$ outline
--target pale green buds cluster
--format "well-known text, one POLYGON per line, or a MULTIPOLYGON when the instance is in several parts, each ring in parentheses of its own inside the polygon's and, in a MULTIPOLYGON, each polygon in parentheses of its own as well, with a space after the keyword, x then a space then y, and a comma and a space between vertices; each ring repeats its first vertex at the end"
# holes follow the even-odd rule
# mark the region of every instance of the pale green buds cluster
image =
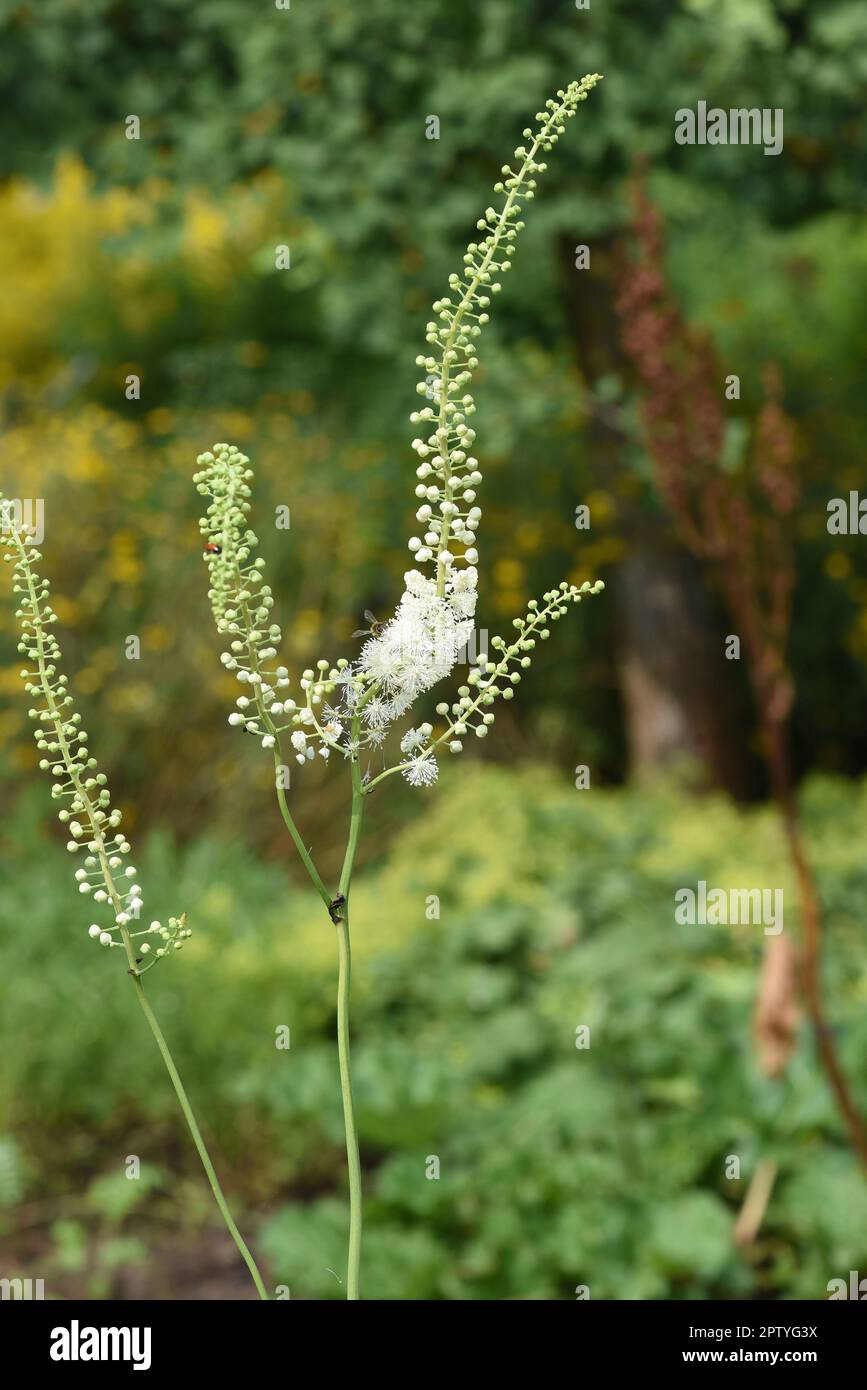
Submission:
MULTIPOLYGON (((206 544, 204 555, 210 574, 209 596, 218 632, 229 639, 228 649, 221 654, 221 661, 246 690, 237 700, 238 712, 229 717, 229 723, 261 738, 273 741, 275 732, 268 713, 283 713, 283 699, 277 695, 290 687, 288 668, 278 666, 270 669, 281 639, 280 627, 270 619, 274 601, 270 587, 264 583, 265 560, 253 557, 258 538, 247 524, 253 474, 249 459, 234 446, 219 442, 196 460, 202 469, 192 478, 199 493, 212 499, 199 525, 206 544)), ((296 702, 286 699, 286 712, 294 711, 296 702)))
POLYGON ((422 535, 413 535, 408 543, 417 564, 435 563, 438 593, 444 593, 448 569, 462 561, 474 567, 479 559, 475 536, 482 514, 475 502, 482 475, 472 449, 476 436, 468 421, 476 407, 468 388, 478 365, 477 341, 489 319, 490 298, 501 290, 501 277, 511 266, 516 240, 524 225, 519 216, 523 202, 535 197, 536 177, 548 167, 536 155, 552 150, 569 119, 602 77, 591 73, 557 93, 537 115, 538 130, 524 129, 523 136, 529 143, 515 150, 516 169, 506 164, 494 191, 504 199, 499 210, 489 206, 476 224, 484 236, 468 245, 462 272, 449 275, 449 295, 433 302, 434 319, 427 323, 426 340, 429 350, 415 359, 427 376, 417 383, 417 392, 430 403, 410 415, 411 423, 424 425, 429 432, 412 440, 418 458, 416 496, 420 503, 415 517, 423 526, 422 535))
MULTIPOLYGON (((51 607, 49 581, 40 577, 34 566, 42 558, 24 528, 11 524, 2 528, 3 560, 14 565, 13 592, 20 598, 16 614, 21 634, 17 649, 30 664, 20 672, 27 694, 35 701, 27 713, 35 725, 34 738, 40 755, 39 766, 53 777, 51 798, 63 803, 57 817, 69 834, 67 849, 72 855, 84 851, 83 866, 74 872, 78 891, 101 909, 107 920, 90 925, 88 935, 102 945, 124 949, 131 974, 145 973, 137 968, 151 947, 142 945, 137 959, 133 940, 147 933, 135 929, 144 902, 135 867, 127 862, 131 847, 120 829, 122 813, 112 806, 105 773, 100 772, 68 687, 68 679, 59 669, 61 649, 52 629, 58 618, 51 607)), ((173 945, 187 929, 182 926, 168 936, 173 945)), ((160 948, 153 958, 168 953, 160 948)))
POLYGON ((265 560, 254 555, 258 539, 247 523, 253 475, 249 458, 234 446, 220 442, 197 459, 200 468, 193 480, 199 493, 212 499, 199 525, 206 542, 204 555, 210 572, 209 596, 218 632, 228 639, 228 648, 221 655, 221 661, 243 688, 228 724, 258 738, 263 747, 280 757, 280 735, 290 729, 294 758, 302 765, 318 754, 326 760, 338 741, 343 728, 332 718, 319 719, 317 707, 344 677, 349 662, 343 659, 333 668, 324 659, 303 673, 300 685, 305 701, 301 704, 283 694, 291 687, 287 667, 274 664, 282 637, 279 626, 270 620, 274 602, 271 588, 264 582, 265 560))
MULTIPOLYGON (((211 587, 208 593, 220 632, 233 631, 231 624, 240 602, 252 604, 256 588, 255 615, 264 628, 257 636, 257 647, 280 639, 280 630, 267 622, 269 603, 263 603, 261 571, 265 562, 250 559, 258 540, 247 524, 247 517, 251 509, 249 484, 254 475, 248 458, 234 446, 220 443, 196 459, 202 470, 192 476, 198 493, 212 498, 205 516, 200 519, 199 528, 206 540, 205 559, 209 565, 211 587), (239 585, 238 573, 244 577, 245 585, 239 585), (245 600, 239 600, 239 595, 246 588, 245 600)), ((263 598, 271 597, 266 590, 263 598)))

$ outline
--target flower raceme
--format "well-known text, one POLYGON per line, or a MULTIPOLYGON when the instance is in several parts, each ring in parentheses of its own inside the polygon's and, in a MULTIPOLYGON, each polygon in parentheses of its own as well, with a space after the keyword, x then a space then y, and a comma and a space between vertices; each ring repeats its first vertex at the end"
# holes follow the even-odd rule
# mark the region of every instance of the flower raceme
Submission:
MULTIPOLYGON (((564 128, 601 77, 591 73, 551 97, 515 153, 517 169, 505 165, 494 192, 504 198, 499 212, 490 206, 476 226, 486 234, 467 248, 463 274, 449 276, 450 296, 433 304, 439 320, 427 323, 428 354, 416 358, 428 375, 417 387, 430 403, 409 418, 430 428, 427 438, 412 441, 419 458, 416 519, 424 524, 423 536, 412 535, 408 545, 418 565, 434 567, 434 575, 411 569, 393 617, 370 634, 356 660, 324 661, 303 672, 298 701, 283 694, 289 687, 287 667, 275 665, 281 629, 271 619, 274 597, 264 578, 264 560, 252 557, 258 541, 248 524, 253 473, 247 456, 223 442, 199 457, 194 483, 211 501, 200 523, 211 580, 209 593, 218 632, 229 640, 221 659, 244 689, 228 722, 258 737, 279 763, 282 735, 287 734, 296 761, 302 766, 318 754, 327 760, 332 750, 354 759, 362 747, 382 745, 392 724, 410 711, 417 699, 452 673, 472 635, 477 593, 477 533, 482 514, 475 495, 483 476, 471 449, 476 437, 467 420, 476 408, 467 387, 478 364, 476 341, 489 317, 490 296, 498 292, 523 223, 517 218, 523 203, 535 197, 536 177, 547 168, 536 156, 553 148, 564 128)), ((457 753, 468 730, 483 738, 496 717, 491 708, 497 699, 510 699, 539 637, 583 595, 600 593, 602 582, 576 587, 565 582, 529 605, 526 617, 514 620, 519 637, 510 645, 498 637, 492 643, 497 659, 479 654, 455 703, 436 706, 448 725, 439 735, 426 723, 403 734, 400 762, 374 780, 399 770, 412 785, 430 785, 438 775, 436 753, 446 748, 457 753)))
POLYGON ((162 958, 181 947, 191 933, 184 914, 165 925, 156 920, 146 927, 138 928, 143 899, 135 867, 129 863, 130 845, 120 828, 123 813, 112 807, 107 781, 90 752, 87 732, 83 729, 65 675, 60 672, 61 649, 52 629, 57 619, 51 606, 49 581, 40 577, 34 565, 42 558, 32 541, 28 528, 16 524, 0 496, 0 510, 4 522, 0 534, 4 547, 4 561, 14 565, 13 591, 19 599, 16 617, 22 634, 17 649, 30 663, 20 674, 34 703, 27 713, 35 723, 34 736, 40 756, 39 767, 53 776, 52 798, 64 803, 57 816, 71 835, 66 847, 73 855, 84 850, 83 866, 74 871, 79 894, 89 897, 104 920, 90 924, 87 934, 103 946, 123 949, 131 972, 142 976, 162 958))
POLYGON ((430 350, 415 359, 427 374, 416 390, 430 402, 409 418, 429 430, 426 438, 416 437, 412 445, 418 457, 416 497, 421 501, 415 518, 425 527, 422 536, 413 535, 408 544, 418 564, 434 564, 438 595, 444 596, 451 567, 462 562, 474 567, 478 560, 476 536, 482 513, 475 501, 482 474, 472 450, 476 434, 467 422, 476 407, 468 388, 478 364, 477 341, 489 319, 490 298, 502 289, 499 277, 509 270, 517 239, 525 224, 519 218, 523 203, 534 199, 537 184, 535 175, 544 173, 548 165, 536 157, 553 149, 569 120, 602 77, 589 73, 547 101, 545 110, 536 114, 537 129, 523 130, 524 143, 513 152, 517 167, 502 166, 503 179, 495 184, 494 192, 503 198, 499 211, 490 205, 476 224, 483 238, 469 245, 463 259, 463 271, 449 275, 449 295, 433 303, 436 319, 427 323, 426 340, 430 350))
POLYGON ((450 575, 442 597, 433 581, 416 570, 406 573, 404 592, 393 618, 367 639, 356 661, 340 660, 332 667, 324 661, 304 672, 300 684, 304 702, 282 697, 289 684, 287 668, 274 664, 281 633, 277 624, 270 622, 274 596, 263 580, 264 560, 252 556, 258 540, 247 524, 252 473, 247 457, 228 444, 219 444, 198 459, 201 469, 194 477, 198 491, 212 499, 200 526, 208 541, 205 553, 211 576, 210 598, 218 631, 229 640, 221 659, 245 690, 228 722, 260 738, 264 747, 274 749, 285 732, 301 765, 318 753, 327 759, 333 749, 347 756, 362 746, 380 744, 389 725, 406 712, 417 697, 449 674, 472 635, 476 596, 476 571, 472 569, 450 575), (337 702, 322 705, 326 695, 337 702))

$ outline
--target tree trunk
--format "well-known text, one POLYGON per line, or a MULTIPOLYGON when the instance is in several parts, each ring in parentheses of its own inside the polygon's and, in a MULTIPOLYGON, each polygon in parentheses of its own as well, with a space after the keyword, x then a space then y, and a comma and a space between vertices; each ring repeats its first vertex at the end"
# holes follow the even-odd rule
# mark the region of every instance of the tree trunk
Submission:
MULTIPOLYGON (((666 519, 631 504, 621 506, 621 524, 627 538, 627 556, 614 580, 618 619, 619 667, 626 721, 630 772, 643 776, 678 763, 692 762, 700 769, 698 782, 720 787, 739 797, 749 794, 752 780, 733 712, 746 697, 737 665, 724 659, 724 635, 714 615, 700 570, 690 556, 673 541, 666 519)), ((629 370, 620 346, 620 330, 611 286, 616 264, 611 240, 597 240, 591 248, 591 268, 576 270, 572 237, 561 243, 561 256, 577 356, 590 393, 602 377, 628 378, 629 370)), ((597 483, 618 495, 614 481, 627 470, 623 434, 609 414, 601 413, 592 416, 586 436, 597 483)))

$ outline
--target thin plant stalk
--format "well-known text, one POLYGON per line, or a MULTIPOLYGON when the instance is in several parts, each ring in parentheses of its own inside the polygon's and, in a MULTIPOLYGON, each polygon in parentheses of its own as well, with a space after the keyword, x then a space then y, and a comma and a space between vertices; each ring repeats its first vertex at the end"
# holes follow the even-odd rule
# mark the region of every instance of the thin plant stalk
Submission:
POLYGON ((146 997, 142 981, 137 976, 134 980, 137 997, 162 1057, 176 1094, 177 1098, 215 1199, 228 1231, 248 1268, 260 1298, 267 1301, 268 1295, 262 1278, 254 1258, 240 1233, 229 1208, 174 1060, 152 1008, 146 997))
POLYGON ((338 942, 337 1041, 347 1160, 350 1207, 350 1225, 347 1262, 347 1300, 360 1299, 359 1283, 362 1230, 362 1188, 359 1150, 354 1111, 350 1056, 349 1018, 351 976, 351 949, 348 911, 338 925, 338 942))
MULTIPOLYGON (((349 832, 337 895, 331 898, 307 851, 300 857, 312 881, 326 902, 331 920, 337 928, 338 964, 337 1005, 337 1043, 347 1162, 350 1210, 350 1224, 347 1263, 347 1301, 360 1300, 360 1271, 362 1228, 362 1179, 351 1073, 350 1044, 351 953, 349 902, 351 885, 362 820, 365 790, 362 782, 356 753, 351 760, 352 796, 349 832)), ((282 789, 278 789, 278 799, 283 816, 296 847, 303 843, 286 804, 282 789)))
MULTIPOLYGON (((338 1058, 345 1136, 350 1207, 350 1225, 347 1261, 347 1301, 360 1300, 360 1271, 362 1228, 362 1179, 352 1083, 350 1050, 351 946, 349 911, 350 891, 363 814, 365 788, 362 782, 357 751, 351 756, 352 796, 349 833, 336 896, 332 898, 318 872, 290 813, 282 787, 277 784, 277 795, 281 813, 310 878, 328 908, 330 918, 338 930, 337 1038, 338 1058)), ((275 763, 279 767, 281 756, 279 734, 275 731, 275 763)), ((360 721, 357 714, 353 721, 353 738, 358 739, 360 721)), ((273 726, 263 707, 259 711, 266 724, 273 726)))
MULTIPOLYGON (((356 854, 361 830, 365 793, 356 752, 351 759, 352 795, 349 833, 336 897, 330 896, 307 850, 301 857, 312 882, 326 902, 331 920, 337 928, 338 964, 337 1007, 337 1046, 346 1149, 350 1208, 350 1225, 347 1261, 347 1301, 360 1300, 360 1271, 362 1228, 362 1179, 352 1083, 350 1049, 351 949, 349 899, 356 854)), ((278 786, 278 796, 281 812, 297 849, 303 842, 287 805, 282 789, 278 786)), ((353 732, 357 739, 359 721, 356 715, 353 732)))
MULTIPOLYGON (((347 1158, 350 1201, 350 1227, 347 1264, 347 1300, 356 1300, 360 1298, 359 1288, 362 1224, 362 1189, 359 1151, 354 1112, 350 1056, 349 1017, 351 974, 351 954, 349 902, 351 883, 364 806, 364 791, 356 752, 351 758, 352 800, 349 835, 339 885, 337 910, 338 944, 337 1039, 347 1158)), ((354 721, 356 737, 358 720, 354 721)))

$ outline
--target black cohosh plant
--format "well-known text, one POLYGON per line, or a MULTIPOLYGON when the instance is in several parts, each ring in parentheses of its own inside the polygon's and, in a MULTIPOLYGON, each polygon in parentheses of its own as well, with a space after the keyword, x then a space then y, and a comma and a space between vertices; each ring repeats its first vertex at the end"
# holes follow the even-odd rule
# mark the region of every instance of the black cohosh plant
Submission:
POLYGON ((549 99, 515 153, 516 169, 505 165, 495 191, 502 199, 500 208, 488 207, 476 226, 485 235, 467 248, 462 271, 449 276, 449 295, 433 304, 435 319, 427 323, 427 351, 415 360, 426 375, 417 388, 427 403, 410 417, 422 432, 415 440, 419 531, 408 543, 417 567, 405 574, 405 588, 391 620, 372 624, 357 658, 319 661, 303 673, 294 698, 287 668, 276 663, 282 631, 273 620, 274 599, 250 524, 252 470, 245 454, 223 442, 199 457, 195 485, 210 501, 200 524, 210 579, 209 595, 218 632, 226 643, 221 660, 243 687, 228 723, 256 737, 274 758, 277 802, 291 838, 338 934, 337 1043, 346 1139, 350 1201, 347 1298, 359 1298, 362 1217, 360 1164, 353 1104, 349 1052, 350 888, 366 798, 386 779, 399 771, 412 786, 430 786, 438 777, 438 755, 461 753, 466 736, 485 738, 494 724, 497 702, 511 700, 536 647, 572 604, 603 589, 601 582, 576 586, 565 581, 530 603, 524 616, 515 619, 513 636, 492 638, 490 651, 471 660, 467 678, 452 698, 435 705, 441 726, 424 721, 401 732, 398 757, 371 781, 362 776, 360 758, 363 749, 385 746, 394 725, 410 713, 418 698, 451 674, 472 634, 477 594, 477 533, 482 513, 475 499, 483 476, 472 452, 476 435, 469 421, 476 409, 468 388, 478 364, 477 344, 524 224, 519 216, 547 165, 538 156, 552 149, 569 119, 601 78, 592 73, 549 99), (284 767, 289 748, 297 764, 334 755, 349 763, 351 790, 349 827, 342 869, 336 885, 325 885, 287 804, 284 767))
POLYGON ((105 774, 99 771, 61 664, 61 650, 53 629, 58 619, 51 605, 49 580, 40 577, 36 566, 42 558, 32 539, 31 528, 19 524, 13 507, 0 496, 0 539, 4 561, 13 565, 13 591, 18 600, 16 616, 21 635, 18 650, 29 663, 20 673, 32 705, 28 711, 40 757, 39 766, 52 777, 51 797, 61 804, 57 815, 68 833, 67 851, 84 860, 74 876, 79 893, 92 903, 94 920, 87 933, 101 948, 117 950, 162 1057, 222 1217, 249 1270, 262 1300, 268 1297, 259 1270, 232 1217, 172 1055, 144 990, 144 975, 180 951, 191 934, 185 914, 139 926, 143 897, 135 866, 130 861, 131 847, 121 828, 122 812, 113 808, 105 774))

